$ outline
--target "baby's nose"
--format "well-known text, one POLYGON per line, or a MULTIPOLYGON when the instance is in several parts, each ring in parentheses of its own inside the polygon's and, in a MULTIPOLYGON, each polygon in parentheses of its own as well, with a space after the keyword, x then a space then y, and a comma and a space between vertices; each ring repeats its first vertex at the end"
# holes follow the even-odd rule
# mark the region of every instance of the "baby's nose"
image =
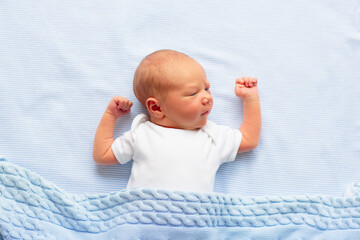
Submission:
POLYGON ((207 92, 202 100, 203 105, 205 105, 209 103, 212 99, 212 98, 211 94, 208 93, 207 92))

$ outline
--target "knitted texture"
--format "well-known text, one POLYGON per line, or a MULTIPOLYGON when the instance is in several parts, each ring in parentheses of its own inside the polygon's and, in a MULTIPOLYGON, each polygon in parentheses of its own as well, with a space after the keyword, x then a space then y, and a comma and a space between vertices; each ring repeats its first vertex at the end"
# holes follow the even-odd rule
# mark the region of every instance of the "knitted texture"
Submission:
POLYGON ((208 227, 213 228, 225 227, 241 229, 247 227, 257 228, 266 227, 301 225, 319 230, 339 230, 358 229, 360 235, 360 198, 357 192, 353 197, 345 198, 318 195, 286 196, 243 197, 215 193, 207 194, 177 192, 143 189, 127 190, 105 194, 69 194, 32 172, 1 159, 0 164, 0 238, 7 239, 50 239, 51 235, 44 226, 49 224, 81 234, 86 233, 98 234, 109 231, 120 225, 130 224, 198 228, 208 227))

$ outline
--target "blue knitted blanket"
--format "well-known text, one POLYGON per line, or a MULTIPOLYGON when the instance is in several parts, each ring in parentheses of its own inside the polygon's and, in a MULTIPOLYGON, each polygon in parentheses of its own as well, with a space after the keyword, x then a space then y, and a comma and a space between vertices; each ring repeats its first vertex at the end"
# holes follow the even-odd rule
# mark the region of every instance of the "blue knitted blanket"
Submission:
POLYGON ((317 195, 285 196, 242 197, 215 193, 209 194, 188 193, 143 189, 127 190, 105 194, 84 194, 80 195, 67 193, 43 178, 28 170, 1 159, 0 164, 0 239, 360 239, 360 184, 352 184, 348 191, 349 196, 345 198, 317 195))

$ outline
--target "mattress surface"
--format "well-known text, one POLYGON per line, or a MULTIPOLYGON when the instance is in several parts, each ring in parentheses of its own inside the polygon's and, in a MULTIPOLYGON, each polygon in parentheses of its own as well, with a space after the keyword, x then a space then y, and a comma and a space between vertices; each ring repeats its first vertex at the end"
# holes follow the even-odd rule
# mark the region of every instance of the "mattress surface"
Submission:
POLYGON ((238 155, 236 161, 222 165, 218 171, 215 184, 215 192, 251 196, 301 194, 327 194, 342 197, 349 182, 359 182, 360 162, 360 5, 359 1, 259 1, 169 1, 163 2, 111 1, 71 1, 0 1, 0 154, 9 161, 31 170, 70 193, 104 193, 123 190, 126 186, 132 165, 98 166, 92 161, 92 143, 97 126, 110 99, 115 95, 126 96, 135 103, 132 111, 118 122, 115 133, 117 137, 129 128, 133 117, 144 111, 132 93, 132 76, 137 65, 145 55, 159 49, 173 49, 184 52, 199 61, 206 70, 214 100, 214 109, 208 118, 217 123, 237 128, 241 125, 243 111, 242 102, 234 94, 235 78, 242 76, 258 77, 263 121, 260 145, 254 151, 238 155))

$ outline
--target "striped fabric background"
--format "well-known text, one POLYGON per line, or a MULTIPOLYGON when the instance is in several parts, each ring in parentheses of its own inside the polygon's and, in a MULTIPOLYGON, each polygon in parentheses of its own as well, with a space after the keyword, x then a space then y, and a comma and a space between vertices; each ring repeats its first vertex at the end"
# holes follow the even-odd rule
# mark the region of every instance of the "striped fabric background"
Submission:
POLYGON ((121 166, 97 166, 92 160, 92 144, 97 125, 110 99, 115 95, 126 96, 136 103, 131 114, 121 119, 117 125, 116 136, 128 129, 134 116, 143 110, 132 93, 132 75, 139 61, 152 51, 167 48, 183 51, 200 62, 206 70, 215 102, 210 118, 217 123, 239 128, 242 118, 242 102, 234 96, 234 80, 242 75, 258 77, 263 119, 261 142, 257 149, 249 153, 238 155, 237 161, 225 164, 218 170, 215 191, 240 195, 328 194, 342 196, 348 184, 360 180, 360 3, 356 1, 236 1, 106 1, 80 1, 0 1, 0 154, 12 162, 36 172, 70 193, 92 193, 116 191, 125 188, 132 164, 121 166))

